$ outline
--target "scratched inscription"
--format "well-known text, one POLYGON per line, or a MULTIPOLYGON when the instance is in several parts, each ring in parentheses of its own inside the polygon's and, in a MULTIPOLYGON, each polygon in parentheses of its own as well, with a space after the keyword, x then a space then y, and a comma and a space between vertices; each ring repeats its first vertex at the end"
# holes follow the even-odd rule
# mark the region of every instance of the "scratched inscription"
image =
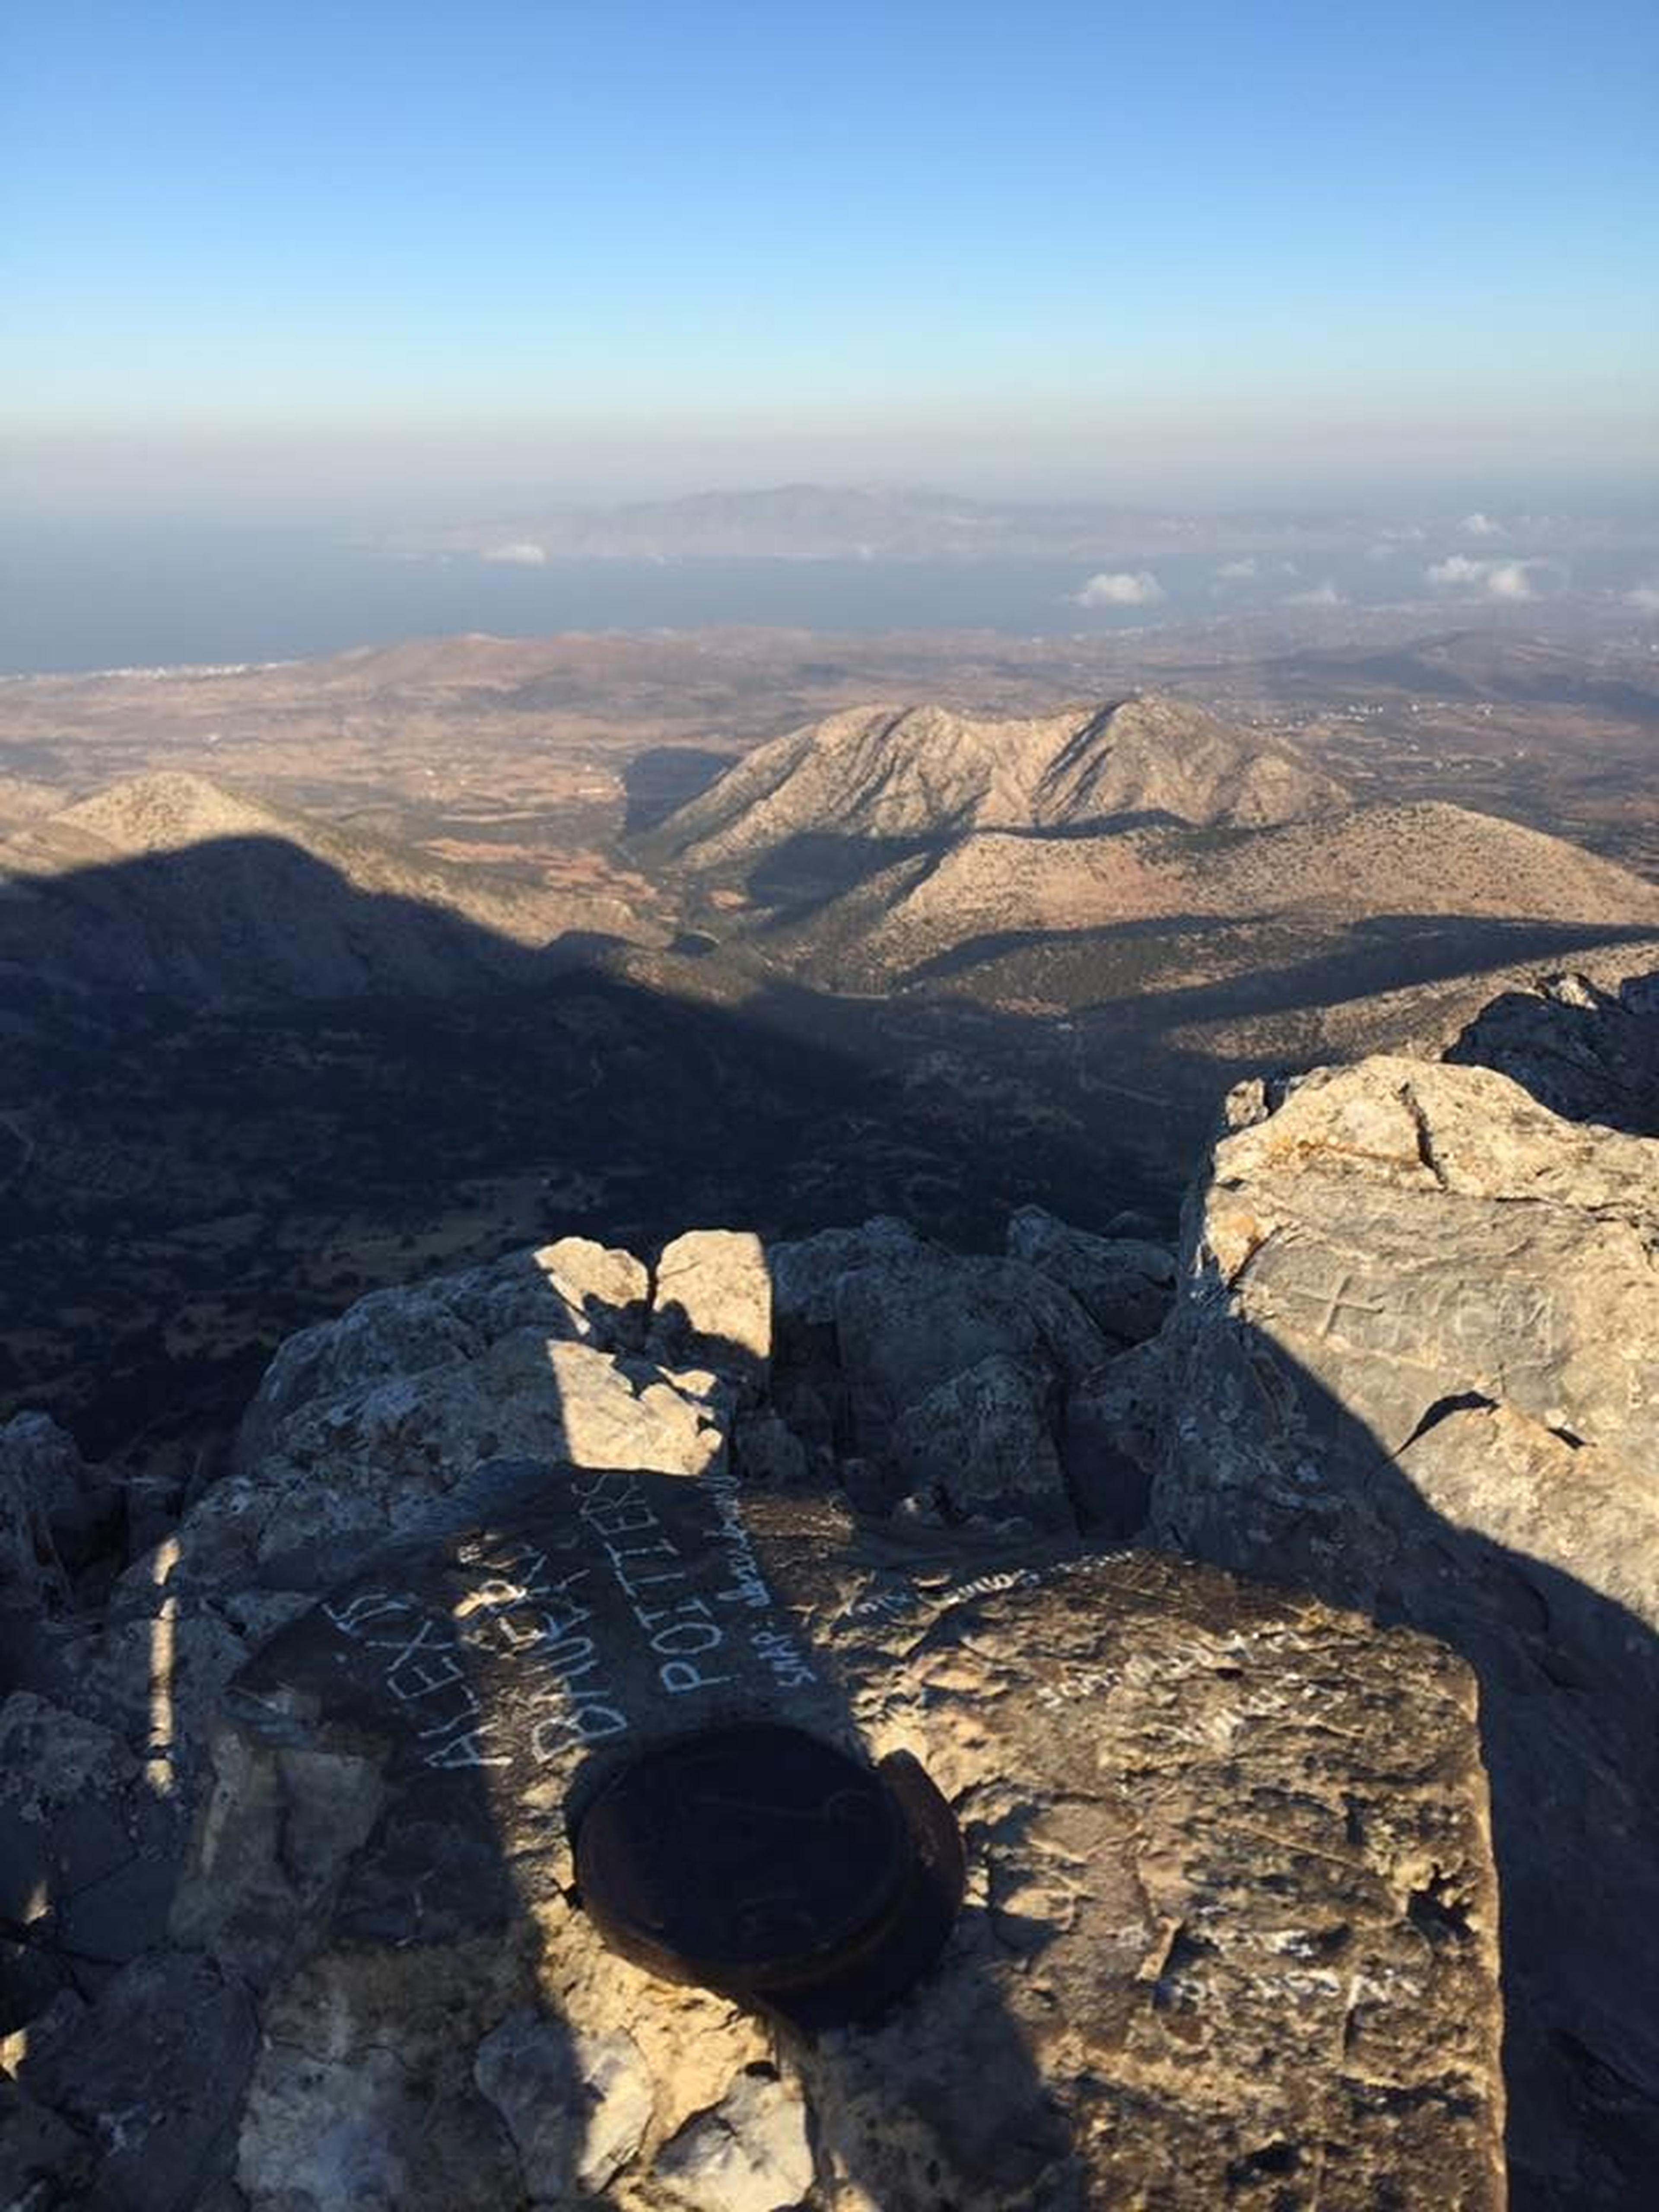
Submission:
POLYGON ((571 1511, 555 1527, 543 1516, 529 1534, 492 1530, 462 1539, 447 1563, 447 1601, 388 1586, 360 1588, 322 1607, 332 1628, 373 1659, 426 1765, 434 1768, 507 1767, 525 1750, 538 1762, 623 1735, 647 1718, 660 1722, 684 1698, 754 1685, 789 1691, 818 1680, 794 1632, 781 1615, 757 1562, 731 1478, 709 1475, 673 1488, 677 1510, 665 1514, 665 1478, 605 1471, 572 1478, 565 1493, 571 1511))

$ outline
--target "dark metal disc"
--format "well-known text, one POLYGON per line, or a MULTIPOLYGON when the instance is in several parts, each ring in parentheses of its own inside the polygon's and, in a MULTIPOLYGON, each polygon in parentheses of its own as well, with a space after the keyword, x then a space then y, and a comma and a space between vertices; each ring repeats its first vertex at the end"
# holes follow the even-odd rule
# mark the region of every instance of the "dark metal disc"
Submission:
POLYGON ((937 1956, 961 1899, 960 1849, 948 1808, 912 1760, 893 1774, 872 1770, 824 1741, 786 1725, 759 1722, 720 1728, 653 1745, 609 1781, 580 1819, 574 1842, 582 1902, 611 1945, 665 1978, 693 1981, 817 2027, 879 2011, 937 1956))

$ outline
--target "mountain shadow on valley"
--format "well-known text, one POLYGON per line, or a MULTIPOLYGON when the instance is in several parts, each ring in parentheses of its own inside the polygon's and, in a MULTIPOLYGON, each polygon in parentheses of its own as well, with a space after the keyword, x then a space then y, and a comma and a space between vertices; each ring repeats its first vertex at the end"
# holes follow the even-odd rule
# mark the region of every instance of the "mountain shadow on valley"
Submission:
MULTIPOLYGON (((526 946, 420 900, 362 891, 307 852, 259 837, 223 840, 10 886, 0 900, 0 1019, 8 1036, 0 1194, 13 1259, 0 1290, 0 1408, 43 1406, 99 1456, 131 1445, 187 1483, 203 1439, 222 1435, 275 1342, 372 1289, 572 1231, 640 1249, 694 1222, 737 1222, 776 1236, 897 1212, 948 1243, 999 1243, 1006 1212, 1035 1196, 1097 1225, 1123 1207, 1172 1215, 1173 1190, 1150 1185, 1142 1164, 1055 1115, 1008 1131, 953 1061, 921 1092, 880 1040, 812 994, 785 988, 731 1007, 646 986, 588 936, 526 946)), ((973 1049, 1018 1055, 1016 1024, 976 1024, 973 1049)))
POLYGON ((1019 964, 997 981, 1002 989, 1040 977, 1052 996, 1056 963, 1070 969, 1066 986, 1081 984, 1084 962, 1098 962, 1105 986, 1076 1000, 1079 1007, 1133 1004, 1153 1031, 1189 1023, 1308 1009, 1524 963, 1553 961, 1593 946, 1651 941, 1652 927, 1416 913, 1368 916, 1333 925, 1340 943, 1314 956, 1232 975, 1213 982, 1158 988, 1155 979, 1125 973, 1121 952, 1175 937, 1212 934, 1220 940, 1253 928, 1284 932, 1287 918, 1273 915, 1231 917, 1193 914, 1146 918, 1073 931, 1015 929, 975 936, 922 962, 903 975, 904 987, 962 979, 1002 963, 1019 964))
POLYGON ((768 929, 799 927, 824 908, 895 866, 945 851, 953 841, 950 834, 883 837, 854 836, 830 831, 797 831, 765 854, 744 877, 744 893, 755 905, 765 910, 768 929))
POLYGON ((625 836, 642 835, 656 828, 678 809, 697 798, 733 765, 733 755, 695 746, 670 744, 647 748, 629 757, 623 772, 625 802, 623 828, 625 836))

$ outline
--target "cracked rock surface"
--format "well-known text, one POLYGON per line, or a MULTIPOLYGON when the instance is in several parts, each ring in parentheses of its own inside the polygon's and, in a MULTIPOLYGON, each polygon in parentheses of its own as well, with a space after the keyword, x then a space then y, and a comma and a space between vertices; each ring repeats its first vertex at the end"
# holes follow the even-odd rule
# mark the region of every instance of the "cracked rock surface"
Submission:
MULTIPOLYGON (((1512 2158, 1517 2204, 1639 2206, 1659 2173, 1659 1142, 1559 1115, 1496 1069, 1381 1058, 1295 1081, 1276 1105, 1246 1099, 1188 1212, 1184 1291, 1160 1345, 1170 1410, 1152 1498, 1152 1531, 1162 1543, 1427 1629, 1467 1657, 1478 1673, 1503 1895, 1512 2158)), ((1550 1066, 1594 1067, 1590 1007, 1568 997, 1550 1066)), ((1500 1002, 1485 1041, 1536 1036, 1552 1002, 1541 997, 1520 1016, 1500 1002)), ((1633 1002, 1608 1000, 1607 1058, 1635 1064, 1633 1002)))
POLYGON ((530 2207, 835 2212, 1079 2212, 1096 2204, 1497 2208, 1504 2200, 1496 1899, 1470 1671, 1423 1636, 1152 1554, 1090 1555, 1071 1524, 1065 1405, 1088 1383, 1096 1432, 1145 1452, 1133 1413, 1158 1395, 1102 1383, 1124 1358, 1062 1285, 1017 1261, 962 1261, 881 1224, 769 1259, 750 1238, 686 1240, 653 1316, 647 1271, 624 1255, 558 1246, 365 1304, 278 1352, 229 1474, 91 1611, 33 1643, 0 1725, 15 1748, 0 1806, 0 1865, 11 1881, 0 2108, 0 2201, 38 2212, 527 2211, 530 2207), (912 1753, 954 1808, 967 1856, 967 1899, 942 1957, 883 2021, 805 2034, 695 1984, 662 1982, 605 1947, 576 1891, 571 1822, 617 1762, 663 1734, 757 1715, 793 1722, 866 1759, 912 1753), (922 1450, 930 1393, 939 1413, 983 1390, 1052 1436, 1040 1511, 985 1457, 946 1511, 860 1517, 830 1469, 855 1422, 885 1469, 922 1450), (125 1950, 82 1940, 88 1900, 109 1881, 135 1882, 125 1950), (906 1301, 925 1285, 948 1323, 948 1359, 906 1301), (769 1438, 763 1480, 742 1481, 744 1435, 769 1438))

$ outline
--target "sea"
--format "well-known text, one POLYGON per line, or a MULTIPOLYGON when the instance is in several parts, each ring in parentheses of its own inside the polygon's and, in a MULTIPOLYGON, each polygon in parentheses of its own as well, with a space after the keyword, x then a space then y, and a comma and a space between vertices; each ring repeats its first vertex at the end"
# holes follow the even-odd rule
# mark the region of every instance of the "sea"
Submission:
MULTIPOLYGON (((843 559, 568 559, 527 566, 459 554, 401 555, 380 543, 335 537, 312 528, 124 527, 31 520, 0 524, 0 675, 280 661, 427 636, 480 631, 506 637, 747 625, 845 632, 978 629, 1025 637, 1067 637, 1248 613, 1334 614, 1423 598, 1421 548, 1404 547, 1382 561, 1359 545, 1328 548, 1301 570, 1265 562, 1249 580, 1228 579, 1212 553, 1156 554, 1155 591, 1125 605, 1084 599, 1091 571, 1075 561, 880 562, 843 559)), ((1574 587, 1614 593, 1653 563, 1624 548, 1575 566, 1574 587)), ((1145 576, 1152 564, 1125 561, 1111 565, 1145 576)), ((1446 599, 1451 621, 1469 611, 1446 599)), ((1554 587, 1540 569, 1540 593, 1554 587)))

